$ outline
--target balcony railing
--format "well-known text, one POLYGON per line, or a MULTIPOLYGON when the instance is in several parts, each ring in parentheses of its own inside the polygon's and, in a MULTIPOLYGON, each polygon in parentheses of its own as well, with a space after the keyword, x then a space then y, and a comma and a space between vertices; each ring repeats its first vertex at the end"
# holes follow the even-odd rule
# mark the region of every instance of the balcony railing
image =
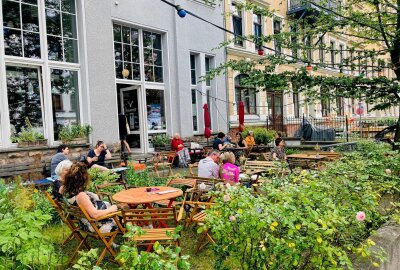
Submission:
MULTIPOLYGON (((336 11, 340 5, 340 1, 342 0, 328 0, 330 1, 322 0, 291 0, 290 2, 289 0, 288 12, 295 11, 293 10, 305 9, 311 7, 312 7, 318 10, 320 9, 319 6, 322 6, 330 10, 336 11), (317 5, 313 5, 314 2, 317 5)), ((326 11, 328 10, 323 10, 326 11)))

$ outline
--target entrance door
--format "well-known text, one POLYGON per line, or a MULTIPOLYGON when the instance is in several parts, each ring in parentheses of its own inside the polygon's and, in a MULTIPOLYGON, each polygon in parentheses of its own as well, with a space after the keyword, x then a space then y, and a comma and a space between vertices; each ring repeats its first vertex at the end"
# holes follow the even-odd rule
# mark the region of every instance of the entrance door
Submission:
POLYGON ((132 151, 139 152, 143 152, 144 146, 143 148, 142 128, 140 112, 140 90, 139 86, 128 86, 130 87, 120 88, 120 95, 121 113, 126 115, 126 116, 130 130, 130 134, 127 137, 127 141, 132 151))
POLYGON ((267 92, 268 114, 268 120, 269 128, 278 131, 283 131, 283 93, 267 92))

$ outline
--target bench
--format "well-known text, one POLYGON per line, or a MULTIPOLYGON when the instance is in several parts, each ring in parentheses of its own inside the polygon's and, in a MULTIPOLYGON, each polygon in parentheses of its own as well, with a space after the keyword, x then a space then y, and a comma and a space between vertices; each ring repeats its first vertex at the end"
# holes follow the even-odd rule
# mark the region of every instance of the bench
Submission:
POLYGON ((318 152, 314 151, 307 151, 303 153, 305 154, 312 155, 319 155, 326 158, 325 159, 325 160, 332 161, 339 159, 342 157, 342 154, 337 152, 322 151, 318 152))
POLYGON ((40 160, 42 161, 34 161, 18 164, 8 164, 0 166, 0 178, 3 178, 7 180, 17 176, 21 176, 24 181, 33 181, 50 176, 50 161, 40 160))

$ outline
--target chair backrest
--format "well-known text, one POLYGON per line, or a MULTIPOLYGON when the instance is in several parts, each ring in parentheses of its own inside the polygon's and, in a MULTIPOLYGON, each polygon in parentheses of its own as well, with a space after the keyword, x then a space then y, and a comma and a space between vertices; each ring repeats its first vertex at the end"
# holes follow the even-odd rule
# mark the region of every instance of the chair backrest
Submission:
POLYGON ((122 209, 123 223, 125 224, 130 223, 134 225, 142 225, 143 223, 147 223, 157 221, 161 221, 163 222, 168 221, 172 221, 176 224, 177 220, 176 219, 176 212, 175 208, 155 208, 151 209, 122 209))
POLYGON ((206 145, 203 149, 205 158, 207 156, 208 156, 209 153, 213 151, 213 147, 208 147, 206 145))
POLYGON ((259 169, 272 168, 276 168, 276 164, 272 161, 256 161, 246 160, 245 165, 244 164, 245 169, 259 169))
POLYGON ((189 164, 188 163, 188 168, 190 175, 191 176, 195 176, 195 173, 193 172, 193 168, 198 168, 198 162, 195 163, 189 164))
POLYGON ((271 161, 272 157, 271 152, 266 152, 268 153, 263 153, 261 154, 265 161, 271 161))
POLYGON ((287 160, 290 170, 294 171, 293 170, 294 168, 299 167, 305 169, 309 169, 313 167, 313 164, 315 164, 315 162, 305 159, 289 159, 287 160))
POLYGON ((69 227, 70 227, 69 221, 67 220, 67 216, 65 212, 65 211, 60 203, 52 198, 52 197, 47 191, 43 191, 43 192, 45 196, 48 200, 59 215, 62 221, 69 227))
POLYGON ((97 195, 98 195, 101 200, 105 200, 105 198, 107 198, 109 202, 113 204, 114 202, 112 199, 112 195, 119 191, 121 190, 116 190, 114 189, 120 187, 120 189, 124 189, 127 190, 128 188, 128 184, 125 182, 116 182, 108 183, 110 182, 105 182, 105 183, 95 186, 97 195), (112 192, 109 191, 112 190, 112 192))
POLYGON ((153 157, 152 161, 157 164, 158 163, 168 162, 172 162, 174 159, 176 155, 176 152, 174 151, 163 151, 159 152, 153 157))

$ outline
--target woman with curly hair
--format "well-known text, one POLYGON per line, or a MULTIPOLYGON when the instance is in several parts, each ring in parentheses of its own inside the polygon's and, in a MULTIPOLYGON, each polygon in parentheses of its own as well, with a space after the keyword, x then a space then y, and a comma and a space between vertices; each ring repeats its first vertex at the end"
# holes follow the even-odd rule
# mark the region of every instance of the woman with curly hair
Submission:
MULTIPOLYGON (((87 171, 87 167, 79 163, 74 163, 69 170, 65 176, 64 190, 64 194, 67 199, 68 203, 72 205, 77 205, 86 210, 86 211, 91 218, 97 218, 118 211, 116 204, 108 207, 106 203, 100 200, 98 196, 95 194, 86 190, 88 188, 90 181, 89 175, 87 171)), ((101 222, 101 226, 100 231, 105 232, 109 232, 118 227, 112 219, 107 219, 101 222)), ((93 229, 87 220, 81 220, 82 225, 84 230, 87 230, 93 232, 93 229)))

